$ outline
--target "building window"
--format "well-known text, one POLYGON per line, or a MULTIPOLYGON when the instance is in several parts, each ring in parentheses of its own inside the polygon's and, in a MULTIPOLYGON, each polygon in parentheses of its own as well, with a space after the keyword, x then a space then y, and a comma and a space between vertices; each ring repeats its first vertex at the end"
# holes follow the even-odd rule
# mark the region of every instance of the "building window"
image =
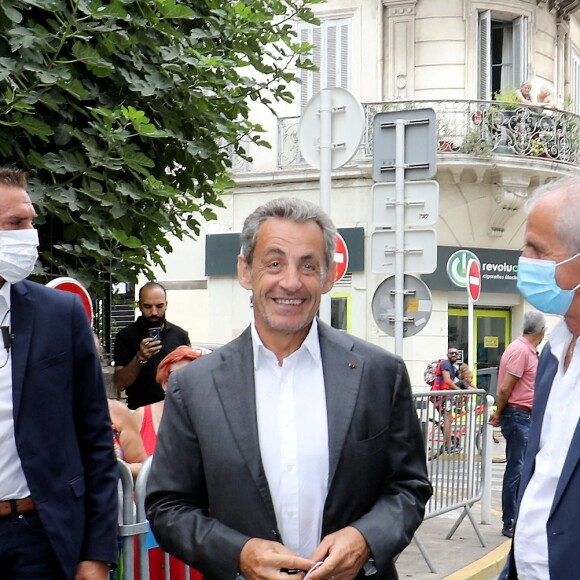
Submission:
POLYGON ((309 100, 322 89, 332 87, 339 87, 348 89, 350 84, 350 63, 351 19, 324 20, 319 27, 302 22, 299 26, 299 37, 301 42, 306 42, 314 46, 309 57, 317 67, 318 71, 306 71, 300 70, 298 74, 301 81, 299 88, 300 92, 298 101, 301 112, 309 100))
POLYGON ((512 20, 495 20, 490 10, 479 13, 478 46, 478 98, 484 100, 491 100, 497 92, 519 88, 520 84, 527 78, 527 60, 528 48, 527 44, 528 24, 528 17, 520 16, 512 20))
POLYGON ((331 297, 331 326, 333 327, 347 332, 351 332, 351 322, 350 318, 351 314, 350 312, 351 308, 351 298, 350 293, 333 293, 331 297))
POLYGON ((580 55, 576 53, 573 53, 572 58, 572 72, 571 95, 572 102, 571 105, 571 110, 576 114, 580 114, 580 55))

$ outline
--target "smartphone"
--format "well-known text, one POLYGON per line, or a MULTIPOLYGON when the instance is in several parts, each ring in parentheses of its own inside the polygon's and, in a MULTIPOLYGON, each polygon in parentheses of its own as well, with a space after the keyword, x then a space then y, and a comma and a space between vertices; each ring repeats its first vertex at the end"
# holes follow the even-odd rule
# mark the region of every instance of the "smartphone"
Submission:
POLYGON ((161 328, 159 327, 151 327, 153 328, 149 328, 149 337, 154 340, 161 340, 161 328))

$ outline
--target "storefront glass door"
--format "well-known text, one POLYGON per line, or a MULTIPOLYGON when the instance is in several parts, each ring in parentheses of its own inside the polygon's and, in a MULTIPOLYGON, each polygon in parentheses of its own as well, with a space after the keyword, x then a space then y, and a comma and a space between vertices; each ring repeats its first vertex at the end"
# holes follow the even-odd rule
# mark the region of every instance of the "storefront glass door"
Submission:
POLYGON ((449 335, 448 346, 455 346, 463 353, 462 362, 466 362, 474 371, 478 387, 486 389, 491 394, 495 394, 497 379, 497 370, 501 356, 510 341, 510 310, 500 310, 474 309, 474 329, 475 351, 476 361, 468 361, 468 310, 464 308, 449 308, 449 314, 448 331, 449 335))

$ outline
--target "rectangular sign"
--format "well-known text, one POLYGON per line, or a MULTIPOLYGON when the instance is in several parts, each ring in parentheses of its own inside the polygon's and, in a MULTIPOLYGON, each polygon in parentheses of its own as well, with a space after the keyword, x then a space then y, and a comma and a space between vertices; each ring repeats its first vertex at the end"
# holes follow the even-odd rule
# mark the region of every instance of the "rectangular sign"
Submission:
MULTIPOLYGON (((405 230, 404 239, 404 273, 422 273, 433 272, 437 266, 436 242, 437 238, 436 231, 430 229, 420 230, 405 230)), ((371 237, 371 260, 373 273, 395 275, 396 237, 396 232, 391 230, 374 232, 371 237)))
MULTIPOLYGON (((405 210, 404 223, 405 227, 422 227, 435 225, 439 218, 439 184, 435 181, 414 181, 404 183, 404 192, 405 210)), ((373 204, 373 220, 375 228, 396 228, 396 185, 392 183, 377 183, 372 186, 373 204)))
POLYGON ((427 179, 432 179, 436 173, 437 131, 436 114, 432 108, 392 111, 377 113, 373 121, 373 180, 380 182, 386 181, 395 182, 396 148, 396 127, 399 121, 404 123, 404 147, 402 153, 404 167, 404 181, 427 179))

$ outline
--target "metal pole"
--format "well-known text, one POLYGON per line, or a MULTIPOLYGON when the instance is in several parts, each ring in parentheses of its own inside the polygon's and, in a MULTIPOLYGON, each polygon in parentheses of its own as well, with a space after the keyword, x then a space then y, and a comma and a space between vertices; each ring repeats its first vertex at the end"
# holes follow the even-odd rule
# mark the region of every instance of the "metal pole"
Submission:
MULTIPOLYGON (((474 321, 474 303, 468 289, 468 349, 467 358, 470 368, 476 377, 475 358, 474 321)), ((468 286, 469 284, 469 278, 468 280, 468 286)))
POLYGON ((484 475, 482 499, 481 524, 487 524, 491 522, 492 503, 491 499, 492 493, 492 458, 493 436, 493 428, 487 423, 491 414, 492 408, 495 402, 493 397, 487 395, 487 412, 484 419, 486 423, 484 430, 483 447, 484 475))
POLYGON ((405 168, 404 164, 405 150, 405 128, 406 122, 402 119, 396 119, 395 124, 396 133, 395 140, 395 190, 396 194, 395 205, 395 276, 395 323, 394 327, 395 341, 395 354, 403 357, 404 317, 404 272, 405 264, 404 260, 405 208, 405 168))
MULTIPOLYGON (((323 210, 331 217, 331 183, 332 161, 332 92, 328 89, 323 89, 321 93, 320 119, 320 204, 323 210)), ((329 294, 325 294, 321 298, 319 310, 319 318, 330 325, 331 320, 331 299, 329 294)))

